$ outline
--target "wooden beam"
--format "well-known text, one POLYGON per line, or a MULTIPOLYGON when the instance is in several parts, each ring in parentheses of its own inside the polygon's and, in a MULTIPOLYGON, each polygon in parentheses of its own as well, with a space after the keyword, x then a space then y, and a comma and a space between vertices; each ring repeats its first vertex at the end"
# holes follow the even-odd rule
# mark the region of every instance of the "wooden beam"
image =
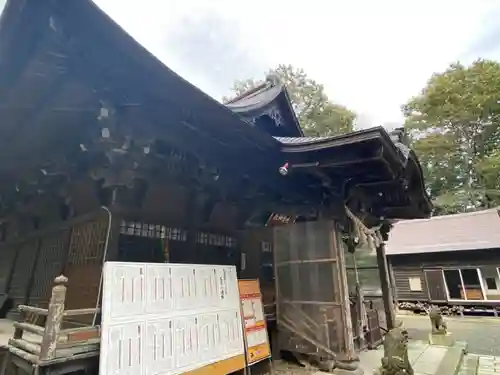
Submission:
POLYGON ((392 290, 390 285, 389 276, 388 265, 386 256, 385 251, 385 245, 383 242, 376 250, 378 270, 379 270, 379 274, 383 296, 384 310, 385 310, 387 329, 389 330, 395 328, 395 315, 393 297, 392 290))
POLYGON ((338 226, 335 222, 332 222, 332 246, 334 246, 334 253, 337 258, 337 276, 339 285, 338 289, 340 302, 343 307, 342 312, 343 328, 344 332, 343 333, 346 355, 349 360, 356 358, 356 351, 354 345, 354 335, 352 323, 352 317, 349 295, 349 290, 347 278, 347 273, 345 265, 344 252, 344 246, 338 226))

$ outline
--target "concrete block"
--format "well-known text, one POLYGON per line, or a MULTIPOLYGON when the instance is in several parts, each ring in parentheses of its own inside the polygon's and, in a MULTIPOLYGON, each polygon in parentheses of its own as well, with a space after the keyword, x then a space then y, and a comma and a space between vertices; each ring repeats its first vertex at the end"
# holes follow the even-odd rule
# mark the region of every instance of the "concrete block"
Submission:
POLYGON ((464 355, 463 349, 459 347, 449 347, 447 352, 434 375, 456 375, 458 374, 463 361, 464 355))
POLYGON ((362 375, 364 374, 364 370, 360 367, 359 367, 354 370, 349 370, 337 368, 333 369, 332 374, 339 375, 362 375))
MULTIPOLYGON (((445 357, 449 349, 447 347, 433 346, 428 346, 426 350, 422 354, 413 364, 413 368, 415 372, 419 374, 434 375, 438 369, 445 357)), ((441 375, 440 373, 436 375, 441 375)))
POLYGON ((429 334, 429 344, 431 345, 442 346, 451 347, 455 345, 455 341, 451 333, 443 334, 431 334, 433 333, 429 334))
POLYGON ((466 356, 463 361, 462 365, 459 370, 458 375, 477 375, 478 371, 479 363, 479 357, 477 356, 466 356))

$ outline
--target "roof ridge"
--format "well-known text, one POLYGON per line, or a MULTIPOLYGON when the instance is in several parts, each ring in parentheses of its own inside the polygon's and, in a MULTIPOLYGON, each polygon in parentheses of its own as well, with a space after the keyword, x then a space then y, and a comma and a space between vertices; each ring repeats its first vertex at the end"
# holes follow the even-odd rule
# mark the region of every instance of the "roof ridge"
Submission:
MULTIPOLYGON (((500 206, 494 208, 490 208, 483 210, 470 212, 453 214, 436 216, 426 219, 420 219, 404 220, 398 221, 394 224, 400 225, 401 224, 411 224, 443 220, 458 218, 464 217, 475 216, 496 212, 500 214, 500 206)), ((499 218, 500 220, 500 215, 499 218)))

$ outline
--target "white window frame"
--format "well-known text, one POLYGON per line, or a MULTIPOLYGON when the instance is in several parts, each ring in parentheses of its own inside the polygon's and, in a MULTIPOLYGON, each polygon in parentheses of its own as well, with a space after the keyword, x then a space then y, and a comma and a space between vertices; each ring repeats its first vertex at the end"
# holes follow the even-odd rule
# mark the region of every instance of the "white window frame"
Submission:
POLYGON ((482 275, 480 267, 478 267, 477 270, 477 275, 478 275, 482 293, 483 299, 483 300, 488 301, 487 296, 487 287, 486 287, 484 279, 482 275))
MULTIPOLYGON (((454 302, 467 301, 485 302, 492 301, 496 300, 491 300, 485 299, 487 296, 485 289, 484 280, 482 279, 482 275, 479 267, 446 267, 442 269, 442 275, 448 301, 454 302), (479 300, 468 300, 465 285, 463 280, 462 271, 467 269, 475 269, 478 276, 482 294, 483 299, 479 300), (450 298, 449 291, 444 272, 450 270, 458 271, 461 283, 462 290, 465 298, 463 299, 454 299, 450 298)), ((499 272, 498 267, 497 268, 497 272, 499 272)))
POLYGON ((497 272, 498 278, 499 281, 500 279, 500 267, 495 267, 497 272))
MULTIPOLYGON (((487 276, 485 277, 483 276, 485 284, 485 288, 489 293, 489 291, 493 291, 500 290, 499 286, 497 282, 497 276, 495 275, 491 275, 493 276, 487 276), (487 279, 493 279, 495 286, 496 287, 491 289, 488 285, 487 279)), ((482 272, 481 273, 482 275, 482 272)))
MULTIPOLYGON (((483 288, 483 294, 486 299, 483 301, 494 302, 500 302, 500 299, 489 299, 488 300, 486 291, 490 290, 485 283, 485 281, 483 277, 482 278, 482 273, 480 267, 493 267, 490 265, 483 265, 478 268, 479 274, 481 275, 481 279, 480 280, 482 284, 483 288)), ((498 277, 495 281, 496 284, 498 289, 496 290, 500 290, 500 284, 499 286, 498 282, 500 279, 500 267, 493 266, 496 270, 496 273, 498 277)))

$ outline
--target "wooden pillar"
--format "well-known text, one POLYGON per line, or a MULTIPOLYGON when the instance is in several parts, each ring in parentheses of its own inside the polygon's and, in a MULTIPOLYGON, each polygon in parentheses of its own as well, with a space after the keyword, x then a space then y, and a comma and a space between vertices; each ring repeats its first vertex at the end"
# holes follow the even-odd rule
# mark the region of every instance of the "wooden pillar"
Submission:
POLYGON ((392 293, 392 297, 394 302, 396 305, 397 307, 397 293, 395 281, 394 272, 391 262, 390 262, 388 257, 386 256, 388 267, 388 271, 389 275, 390 285, 392 293))
POLYGON ((353 326, 352 325, 351 310, 347 277, 347 273, 345 259, 344 243, 341 237, 339 228, 334 223, 334 244, 337 249, 337 264, 339 284, 340 300, 343 312, 344 339, 345 343, 345 353, 341 353, 337 358, 333 373, 337 375, 362 375, 363 371, 360 366, 358 353, 355 347, 353 326))
POLYGON ((389 275, 388 266, 387 260, 385 252, 385 245, 383 242, 376 250, 377 257, 377 261, 382 292, 383 298, 384 307, 386 318, 387 329, 391 329, 395 328, 395 314, 391 287, 389 279, 389 275))
POLYGON ((347 275, 345 260, 344 244, 337 227, 334 222, 333 229, 333 237, 334 239, 333 244, 336 248, 337 263, 339 287, 340 302, 342 305, 343 315, 344 339, 345 343, 346 355, 348 361, 353 360, 357 358, 354 342, 354 337, 352 324, 351 313, 347 275))
POLYGON ((65 309, 65 300, 67 287, 66 286, 68 280, 65 276, 61 275, 54 280, 55 285, 52 289, 52 293, 48 309, 48 313, 40 349, 40 360, 49 360, 54 358, 56 353, 56 347, 65 309))

